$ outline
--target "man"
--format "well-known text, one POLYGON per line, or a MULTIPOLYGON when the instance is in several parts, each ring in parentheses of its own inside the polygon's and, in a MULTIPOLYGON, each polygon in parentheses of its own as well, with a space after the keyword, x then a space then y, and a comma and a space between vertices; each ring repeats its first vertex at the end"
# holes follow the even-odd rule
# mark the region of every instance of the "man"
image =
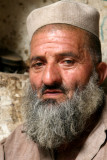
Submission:
POLYGON ((30 46, 31 53, 30 56, 30 68, 29 72, 30 82, 27 92, 27 95, 23 104, 23 112, 25 120, 24 124, 20 126, 7 138, 1 142, 0 155, 1 155, 0 160, 74 160, 107 160, 107 136, 107 119, 106 102, 103 90, 100 86, 107 76, 107 65, 103 62, 101 62, 101 50, 99 38, 99 14, 97 10, 85 4, 67 1, 60 1, 54 4, 32 11, 27 20, 28 33, 31 41, 30 46))

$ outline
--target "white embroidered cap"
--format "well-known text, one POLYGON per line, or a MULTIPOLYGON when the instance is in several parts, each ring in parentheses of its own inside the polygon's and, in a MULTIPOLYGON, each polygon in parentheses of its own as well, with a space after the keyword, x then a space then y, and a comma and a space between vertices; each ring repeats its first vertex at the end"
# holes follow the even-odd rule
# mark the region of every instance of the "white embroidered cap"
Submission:
POLYGON ((92 33, 93 34, 98 37, 99 37, 99 18, 100 16, 98 10, 86 4, 67 0, 62 0, 64 1, 59 1, 50 5, 33 10, 29 15, 27 19, 27 28, 30 40, 31 40, 33 33, 38 29, 43 26, 50 24, 60 23, 63 24, 69 24, 80 28, 92 33))

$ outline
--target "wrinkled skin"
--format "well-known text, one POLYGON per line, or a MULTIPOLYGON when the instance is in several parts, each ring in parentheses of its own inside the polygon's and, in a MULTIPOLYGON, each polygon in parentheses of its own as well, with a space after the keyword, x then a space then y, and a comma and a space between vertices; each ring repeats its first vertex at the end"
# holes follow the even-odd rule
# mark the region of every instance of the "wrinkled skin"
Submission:
POLYGON ((85 48, 85 36, 84 32, 77 30, 70 31, 68 30, 56 30, 52 32, 45 32, 37 34, 34 35, 32 40, 31 43, 31 55, 30 60, 31 58, 30 78, 31 84, 33 89, 37 88, 38 97, 44 99, 50 98, 55 99, 59 101, 63 101, 67 98, 71 98, 75 89, 77 86, 81 88, 85 86, 87 83, 89 79, 93 69, 93 65, 91 57, 87 50, 85 48), (40 89, 42 85, 52 86, 53 84, 59 85, 63 84, 65 87, 70 89, 66 96, 61 90, 47 90, 41 97, 40 93, 40 89))

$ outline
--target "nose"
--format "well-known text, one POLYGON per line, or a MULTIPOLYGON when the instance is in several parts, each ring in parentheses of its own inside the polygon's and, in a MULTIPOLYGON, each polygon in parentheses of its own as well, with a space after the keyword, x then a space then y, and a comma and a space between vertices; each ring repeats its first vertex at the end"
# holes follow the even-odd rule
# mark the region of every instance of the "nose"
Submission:
POLYGON ((42 78, 43 84, 50 86, 56 84, 61 84, 62 80, 61 75, 58 68, 55 64, 49 64, 51 65, 47 65, 44 70, 42 78))

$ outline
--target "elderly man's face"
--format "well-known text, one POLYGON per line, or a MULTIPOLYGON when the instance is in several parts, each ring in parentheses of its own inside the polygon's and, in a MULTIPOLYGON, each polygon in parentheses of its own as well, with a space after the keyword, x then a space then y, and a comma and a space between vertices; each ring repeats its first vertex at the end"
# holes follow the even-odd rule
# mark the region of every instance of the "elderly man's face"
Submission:
POLYGON ((31 43, 31 55, 30 57, 31 61, 30 76, 30 80, 33 90, 37 89, 37 94, 38 98, 43 99, 55 99, 58 101, 56 102, 61 102, 72 97, 73 93, 74 92, 76 88, 82 89, 87 83, 88 82, 92 72, 93 68, 92 60, 90 55, 86 49, 85 42, 86 41, 84 32, 77 29, 78 30, 65 30, 67 29, 58 30, 60 29, 54 30, 47 28, 47 30, 43 32, 39 32, 33 36, 31 43), (42 88, 45 86, 44 90, 42 88))
POLYGON ((31 65, 29 73, 31 85, 29 87, 23 107, 24 111, 25 123, 26 132, 34 142, 38 143, 40 146, 48 148, 57 148, 63 144, 73 142, 86 128, 86 123, 91 116, 96 112, 103 101, 103 91, 99 88, 98 84, 98 75, 93 64, 92 60, 87 48, 87 37, 84 31, 80 31, 79 29, 72 28, 70 31, 69 28, 63 28, 52 26, 48 26, 45 28, 43 28, 34 34, 31 43, 31 54, 30 58, 31 60, 31 65))

